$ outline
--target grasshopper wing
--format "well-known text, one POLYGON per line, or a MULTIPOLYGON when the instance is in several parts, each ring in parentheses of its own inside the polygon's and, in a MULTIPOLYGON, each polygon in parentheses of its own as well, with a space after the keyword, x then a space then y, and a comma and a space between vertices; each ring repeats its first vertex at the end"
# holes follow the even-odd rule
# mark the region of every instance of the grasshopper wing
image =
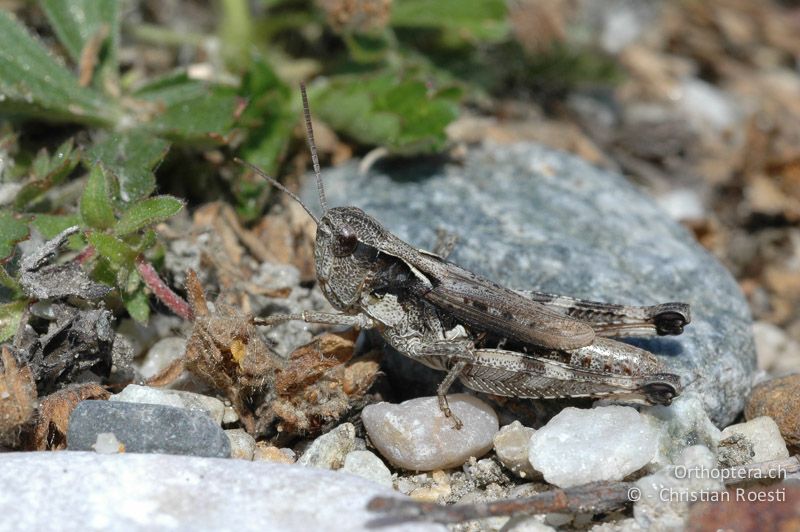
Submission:
POLYGON ((516 292, 492 282, 451 263, 445 263, 447 267, 438 273, 431 289, 423 295, 424 299, 438 307, 446 310, 469 325, 473 330, 487 332, 521 342, 553 349, 569 350, 591 345, 596 334, 589 324, 548 309, 543 305, 516 292))

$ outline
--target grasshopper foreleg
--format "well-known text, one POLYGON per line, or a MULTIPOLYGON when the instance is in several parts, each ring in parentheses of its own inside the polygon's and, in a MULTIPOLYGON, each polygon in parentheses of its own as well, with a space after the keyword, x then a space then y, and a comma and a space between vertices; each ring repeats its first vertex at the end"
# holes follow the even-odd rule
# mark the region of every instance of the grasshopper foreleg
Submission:
POLYGON ((376 326, 375 320, 364 314, 357 314, 353 315, 334 313, 311 311, 303 311, 302 313, 296 314, 277 314, 266 317, 253 317, 252 321, 254 325, 268 326, 295 320, 309 323, 313 323, 348 326, 362 328, 360 329, 373 328, 376 326))

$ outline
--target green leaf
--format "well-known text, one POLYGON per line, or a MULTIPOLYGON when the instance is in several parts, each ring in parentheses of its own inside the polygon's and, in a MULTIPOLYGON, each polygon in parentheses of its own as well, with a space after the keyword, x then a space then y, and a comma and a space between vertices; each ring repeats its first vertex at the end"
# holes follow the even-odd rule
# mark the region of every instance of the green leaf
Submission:
POLYGON ((40 0, 40 4, 59 39, 74 62, 78 65, 87 43, 104 35, 103 44, 98 51, 98 66, 96 71, 101 73, 103 78, 110 79, 116 77, 117 69, 117 55, 119 43, 119 2, 115 0, 40 0))
POLYGON ((92 125, 111 126, 117 123, 123 113, 116 103, 108 99, 101 93, 79 85, 77 80, 66 68, 62 62, 58 60, 7 11, 0 9, 0 112, 25 116, 39 117, 51 121, 67 121, 92 125))
POLYGON ((40 150, 30 167, 31 177, 17 194, 14 203, 17 209, 23 209, 48 190, 62 182, 74 169, 80 160, 80 151, 73 149, 73 142, 71 138, 60 146, 52 156, 44 149, 40 150))
MULTIPOLYGON (((17 280, 12 277, 6 270, 3 266, 0 266, 0 286, 4 287, 10 291, 12 298, 22 297, 23 293, 22 288, 19 284, 17 280)), ((0 293, 2 293, 1 289, 0 293)))
POLYGON ((119 236, 123 236, 167 219, 178 213, 184 205, 183 201, 171 196, 164 195, 141 200, 129 206, 116 225, 114 231, 119 236))
POLYGON ((0 342, 4 342, 14 336, 18 328, 27 305, 27 300, 20 300, 5 304, 0 304, 0 342))
POLYGON ((235 122, 235 111, 239 99, 234 88, 190 79, 186 73, 178 71, 157 79, 138 89, 133 96, 141 100, 144 110, 139 117, 142 128, 176 140, 187 141, 210 141, 219 142, 229 133, 235 122))
POLYGON ((458 103, 461 92, 450 88, 438 91, 430 90, 424 82, 413 79, 401 80, 394 74, 378 74, 366 76, 342 76, 332 79, 328 85, 314 91, 314 106, 320 116, 330 125, 365 144, 386 146, 392 153, 404 155, 436 152, 444 147, 447 139, 445 127, 458 116, 458 103))
POLYGON ((109 181, 104 168, 100 164, 96 164, 90 171, 80 204, 80 210, 82 219, 87 226, 97 229, 105 229, 112 226, 116 221, 114 214, 110 191, 109 181))
POLYGON ((502 0, 398 0, 392 5, 391 26, 400 27, 445 29, 452 32, 462 39, 498 42, 507 36, 508 32, 506 1, 502 0))
POLYGON ((240 156, 270 174, 276 173, 284 156, 299 114, 292 107, 292 91, 277 75, 270 65, 262 57, 254 57, 250 68, 243 78, 239 95, 249 102, 238 123, 248 130, 248 136, 240 151, 240 156))
POLYGON ((28 238, 29 234, 28 223, 27 217, 16 214, 3 208, 0 212, 0 263, 5 262, 13 253, 17 243, 28 238))
POLYGON ((133 319, 141 324, 147 324, 150 313, 150 306, 148 296, 143 287, 141 287, 131 294, 123 293, 122 299, 125 307, 133 319))
POLYGON ((117 177, 120 188, 120 198, 124 201, 134 201, 149 196, 155 189, 155 178, 153 171, 164 158, 169 149, 169 142, 142 131, 131 131, 126 133, 111 135, 88 150, 86 158, 94 164, 101 163, 117 177))
MULTIPOLYGON (((42 214, 36 213, 30 225, 33 227, 47 239, 51 239, 65 229, 77 225, 81 225, 81 218, 78 214, 60 215, 42 214)), ((77 250, 85 248, 86 243, 81 233, 77 233, 70 236, 68 242, 69 249, 77 250)))
POLYGON ((31 224, 47 239, 51 239, 65 229, 76 225, 80 225, 81 221, 80 216, 76 214, 65 215, 35 214, 31 224))
POLYGON ((119 268, 133 268, 137 252, 129 246, 120 240, 108 234, 95 232, 87 235, 88 241, 102 257, 108 259, 111 264, 119 268))

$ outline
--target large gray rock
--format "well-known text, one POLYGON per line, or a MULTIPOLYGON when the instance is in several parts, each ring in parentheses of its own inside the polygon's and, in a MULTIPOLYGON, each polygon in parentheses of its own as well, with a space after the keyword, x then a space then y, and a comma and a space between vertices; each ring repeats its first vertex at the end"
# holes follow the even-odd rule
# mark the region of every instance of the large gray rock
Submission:
MULTIPOLYGON (((404 497, 388 488, 353 475, 311 468, 269 463, 167 455, 128 454, 112 455, 78 452, 6 453, 0 470, 0 531, 33 530, 83 531, 112 529, 138 531, 164 530, 177 531, 209 530, 270 531, 346 530, 351 531, 374 530, 366 525, 378 516, 365 510, 367 503, 374 495, 404 497)), ((378 528, 382 531, 445 531, 445 527, 429 524, 397 524, 378 528)))
MULTIPOLYGON (((533 143, 506 146, 491 145, 471 150, 463 165, 426 163, 372 170, 368 175, 359 175, 353 163, 326 172, 324 177, 330 206, 356 205, 380 220, 393 233, 419 247, 431 249, 438 227, 457 234, 460 239, 450 260, 511 288, 532 289, 625 304, 652 304, 670 301, 686 301, 692 305, 692 322, 682 336, 636 340, 636 344, 662 356, 669 369, 682 375, 684 383, 699 391, 710 417, 720 426, 729 423, 742 408, 756 365, 749 310, 734 279, 684 228, 670 219, 652 200, 619 175, 598 169, 577 158, 533 143)), ((308 179, 302 194, 303 199, 318 209, 314 182, 308 179)))

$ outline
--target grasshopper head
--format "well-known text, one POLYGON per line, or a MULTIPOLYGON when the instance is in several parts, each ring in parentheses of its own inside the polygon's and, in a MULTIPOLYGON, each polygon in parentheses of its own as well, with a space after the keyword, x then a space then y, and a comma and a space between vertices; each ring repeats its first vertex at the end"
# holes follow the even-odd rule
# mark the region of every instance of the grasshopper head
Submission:
POLYGON ((379 253, 375 244, 385 231, 374 219, 357 207, 335 207, 327 210, 318 224, 316 236, 315 255, 316 270, 321 289, 326 297, 336 309, 345 311, 357 305, 361 290, 374 273, 379 253))

